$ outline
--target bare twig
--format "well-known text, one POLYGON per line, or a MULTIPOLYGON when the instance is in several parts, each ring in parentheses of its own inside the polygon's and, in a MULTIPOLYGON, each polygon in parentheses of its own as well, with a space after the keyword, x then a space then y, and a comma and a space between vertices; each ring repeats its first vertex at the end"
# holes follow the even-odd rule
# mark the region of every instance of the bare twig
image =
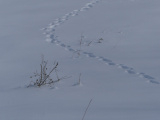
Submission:
POLYGON ((91 99, 84 113, 82 120, 84 120, 86 114, 90 105, 92 101, 92 99, 91 99))
POLYGON ((79 79, 79 86, 81 83, 81 74, 80 72, 79 79))
POLYGON ((81 51, 82 42, 84 38, 83 34, 81 34, 80 45, 80 49, 81 51))
POLYGON ((93 41, 94 40, 90 41, 87 45, 87 46, 91 46, 90 45, 93 41))

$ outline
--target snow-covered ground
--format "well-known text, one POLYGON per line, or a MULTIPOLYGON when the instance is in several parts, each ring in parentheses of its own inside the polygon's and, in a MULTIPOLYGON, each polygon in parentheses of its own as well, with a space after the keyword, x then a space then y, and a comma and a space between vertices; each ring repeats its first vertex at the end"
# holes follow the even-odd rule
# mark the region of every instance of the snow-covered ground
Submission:
POLYGON ((0 0, 0 67, 0 120, 77 120, 81 120, 89 102, 92 98, 92 102, 85 117, 85 120, 159 120, 160 116, 160 73, 160 53, 160 36, 159 32, 160 26, 160 1, 158 0, 13 0, 0 0), (53 65, 54 61, 58 61, 58 73, 61 77, 65 76, 70 77, 53 85, 52 87, 46 86, 38 88, 34 87, 26 87, 30 82, 36 80, 29 77, 36 71, 40 71, 41 56, 44 55, 50 66, 53 65), (77 84, 81 73, 81 85, 77 84))

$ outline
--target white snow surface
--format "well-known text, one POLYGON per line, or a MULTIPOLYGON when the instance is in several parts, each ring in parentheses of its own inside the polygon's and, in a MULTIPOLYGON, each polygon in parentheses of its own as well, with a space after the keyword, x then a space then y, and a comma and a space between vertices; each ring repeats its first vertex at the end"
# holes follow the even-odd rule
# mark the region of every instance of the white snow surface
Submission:
POLYGON ((87 120, 159 120, 160 116, 160 52, 160 15, 160 0, 0 0, 0 90, 0 120, 81 120, 89 102, 92 99, 90 106, 84 119, 87 120), (25 87, 36 79, 30 79, 34 72, 40 70, 41 57, 43 54, 50 67, 56 61, 58 61, 58 73, 61 77, 65 76, 70 77, 60 81, 52 86, 34 87, 25 87), (77 84, 81 73, 81 85, 77 84), (78 55, 78 50, 80 55, 78 55))

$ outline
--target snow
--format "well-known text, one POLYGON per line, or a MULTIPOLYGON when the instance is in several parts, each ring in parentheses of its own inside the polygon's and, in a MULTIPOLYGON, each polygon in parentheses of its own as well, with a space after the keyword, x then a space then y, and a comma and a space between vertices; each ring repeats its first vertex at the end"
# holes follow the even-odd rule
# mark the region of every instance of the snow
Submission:
POLYGON ((160 84, 160 58, 159 23, 160 19, 159 15, 160 9, 159 7, 160 3, 158 0, 72 0, 22 0, 0 0, 0 53, 1 57, 0 62, 0 120, 7 120, 70 120, 81 119, 90 100, 93 99, 91 104, 84 119, 89 120, 152 120, 150 119, 159 120, 160 104, 160 96, 159 98, 160 84), (50 68, 56 60, 59 63, 58 68, 58 73, 61 77, 65 76, 70 77, 57 83, 52 86, 44 86, 39 88, 35 87, 26 88, 34 78, 30 79, 34 72, 40 70, 41 57, 43 54, 50 68), (80 75, 81 85, 78 84, 80 75), (100 43, 97 41, 103 38, 100 43), (76 54, 78 50, 80 55, 76 54))

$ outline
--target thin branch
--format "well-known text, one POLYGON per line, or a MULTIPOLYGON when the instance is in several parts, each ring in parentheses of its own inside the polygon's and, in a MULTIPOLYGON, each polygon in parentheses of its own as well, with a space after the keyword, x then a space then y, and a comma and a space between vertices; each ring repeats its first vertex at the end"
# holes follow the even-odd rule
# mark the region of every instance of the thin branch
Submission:
POLYGON ((55 66, 50 72, 47 76, 43 81, 46 81, 49 77, 52 72, 57 68, 58 64, 58 61, 57 64, 55 66))
POLYGON ((81 83, 81 74, 80 72, 79 79, 79 86, 81 83))
POLYGON ((42 65, 43 64, 40 64, 41 68, 41 71, 40 76, 41 74, 40 81, 41 81, 43 77, 43 75, 42 77, 43 73, 42 70, 43 72, 42 65))
POLYGON ((84 120, 86 114, 90 105, 92 101, 92 99, 91 99, 84 113, 82 120, 84 120))
POLYGON ((89 42, 87 46, 91 46, 90 45, 93 41, 93 40, 89 42))

